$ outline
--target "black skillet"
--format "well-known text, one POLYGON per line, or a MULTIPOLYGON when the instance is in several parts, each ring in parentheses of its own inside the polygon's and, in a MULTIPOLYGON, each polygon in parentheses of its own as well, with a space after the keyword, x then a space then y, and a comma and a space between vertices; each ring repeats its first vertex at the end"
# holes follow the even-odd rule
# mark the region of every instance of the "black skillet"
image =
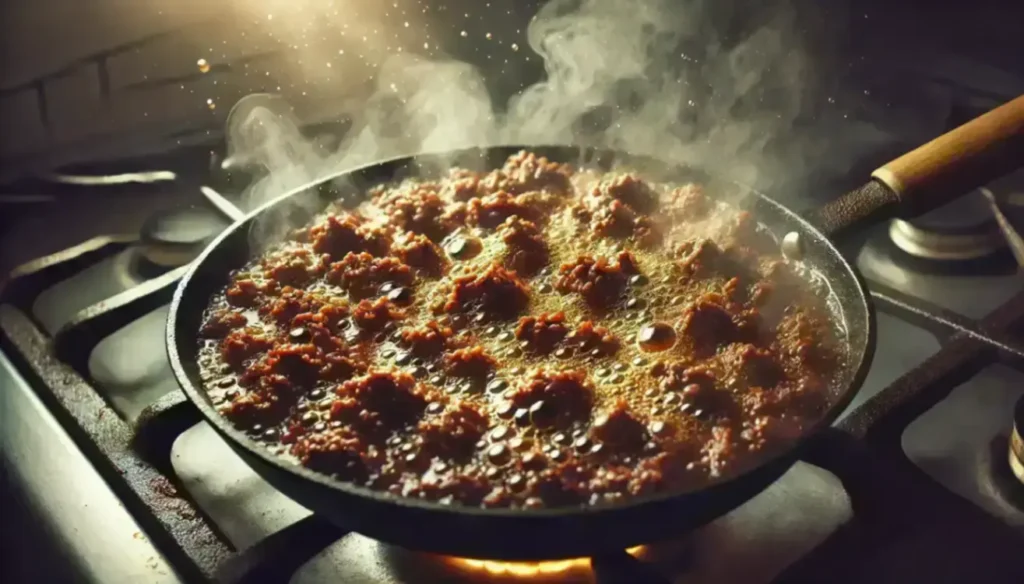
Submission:
POLYGON ((245 215, 210 244, 182 279, 171 304, 167 333, 170 362, 181 387, 209 423, 254 470, 292 499, 345 528, 410 549, 469 557, 521 560, 588 556, 679 536, 738 506, 770 485, 795 462, 808 438, 830 425, 848 405, 864 379, 873 354, 876 334, 873 309, 861 278, 826 236, 881 217, 922 212, 1024 163, 1024 96, 876 170, 870 183, 817 210, 808 221, 758 192, 648 158, 568 146, 526 148, 555 160, 598 168, 627 167, 662 180, 698 180, 710 185, 706 192, 742 194, 742 204, 789 249, 826 279, 834 295, 834 317, 847 331, 849 362, 839 373, 825 417, 798 442, 767 455, 759 464, 694 491, 639 497, 615 506, 525 510, 471 508, 403 498, 344 483, 277 458, 218 414, 202 388, 197 362, 197 332, 210 298, 224 286, 231 272, 262 251, 254 240, 272 238, 286 227, 302 224, 329 201, 340 198, 355 203, 367 187, 414 173, 429 164, 493 168, 521 146, 466 150, 445 154, 391 160, 340 173, 284 195, 245 215))

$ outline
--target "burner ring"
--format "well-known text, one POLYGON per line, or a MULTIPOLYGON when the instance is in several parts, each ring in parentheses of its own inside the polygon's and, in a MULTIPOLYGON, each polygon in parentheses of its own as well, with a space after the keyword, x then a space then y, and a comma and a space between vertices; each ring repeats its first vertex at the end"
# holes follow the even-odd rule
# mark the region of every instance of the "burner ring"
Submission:
POLYGON ((979 259, 995 253, 1005 246, 1005 241, 995 222, 984 226, 988 228, 958 233, 933 231, 916 226, 909 222, 897 219, 891 222, 889 230, 890 238, 899 249, 913 256, 926 259, 945 261, 957 261, 979 259))
POLYGON ((227 227, 227 223, 218 215, 207 209, 192 207, 161 211, 149 217, 142 226, 140 240, 142 257, 151 263, 164 268, 172 268, 184 265, 199 255, 213 237, 227 227))

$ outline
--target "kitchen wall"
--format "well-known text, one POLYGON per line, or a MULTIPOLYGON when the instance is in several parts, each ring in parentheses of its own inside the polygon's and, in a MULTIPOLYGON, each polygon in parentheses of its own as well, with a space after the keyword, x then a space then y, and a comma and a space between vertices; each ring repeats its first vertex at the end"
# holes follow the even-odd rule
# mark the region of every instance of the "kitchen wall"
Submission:
MULTIPOLYGON (((473 35, 445 34, 446 40, 481 41, 491 27, 509 27, 510 18, 531 2, 518 2, 499 12, 477 2, 418 3, 412 0, 367 1, 349 0, 29 0, 3 3, 0 90, 0 156, 6 167, 100 155, 105 151, 146 150, 199 140, 219 131, 231 106, 242 96, 255 92, 283 93, 305 118, 322 119, 352 108, 352 100, 364 99, 372 87, 374 71, 386 55, 402 52, 437 54, 442 50, 437 23, 454 14, 473 35)), ((525 29, 525 19, 516 28, 525 29)))
MULTIPOLYGON (((203 139, 221 130, 229 107, 242 96, 255 91, 283 92, 305 117, 327 118, 351 107, 371 91, 375 67, 384 56, 399 51, 456 55, 506 76, 506 86, 537 73, 536 65, 509 51, 513 43, 520 42, 535 0, 451 0, 447 1, 371 0, 26 0, 3 2, 0 35, 0 158, 3 169, 43 166, 77 158, 161 148, 203 139)), ((1024 3, 978 0, 968 5, 907 0, 892 2, 851 0, 817 5, 835 31, 845 31, 844 45, 833 48, 855 54, 876 59, 869 67, 928 60, 945 49, 963 54, 986 53, 1003 66, 1014 66, 1013 54, 1024 55, 1019 7, 1024 3)))

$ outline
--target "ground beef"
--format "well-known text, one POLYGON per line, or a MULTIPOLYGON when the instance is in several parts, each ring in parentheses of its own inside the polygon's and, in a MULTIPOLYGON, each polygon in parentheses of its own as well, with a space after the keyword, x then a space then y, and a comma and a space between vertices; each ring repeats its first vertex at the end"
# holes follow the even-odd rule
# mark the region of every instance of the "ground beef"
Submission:
POLYGON ((401 493, 404 497, 437 500, 447 503, 457 500, 471 506, 480 506, 482 502, 491 489, 492 480, 473 470, 468 470, 462 474, 452 475, 447 475, 443 478, 431 477, 417 484, 407 486, 401 493))
POLYGON ((729 346, 722 356, 723 360, 735 376, 735 383, 743 387, 753 387, 772 388, 781 382, 785 377, 785 373, 773 352, 747 343, 736 343, 729 346))
POLYGON ((480 381, 485 380, 498 363, 496 359, 487 354, 481 346, 459 349, 446 356, 445 360, 447 372, 451 375, 480 381))
POLYGON ((390 192, 380 203, 389 217, 389 224, 404 230, 423 235, 433 241, 440 241, 458 225, 448 216, 447 203, 441 198, 436 190, 426 185, 410 184, 390 192))
MULTIPOLYGON (((315 385, 320 380, 319 373, 325 364, 323 351, 312 343, 289 343, 275 346, 267 355, 264 364, 266 371, 285 377, 294 385, 308 387, 315 385)), ((250 368, 250 373, 254 371, 255 368, 250 368)))
POLYGON ((471 225, 489 229, 496 228, 509 218, 515 216, 535 223, 544 219, 543 213, 540 209, 524 204, 516 197, 504 191, 500 191, 494 194, 479 198, 472 199, 468 206, 467 222, 471 225))
POLYGON ((245 327, 249 321, 244 314, 226 309, 219 309, 209 314, 200 330, 200 334, 205 338, 216 339, 222 339, 229 333, 234 330, 245 327))
POLYGON ((381 297, 374 301, 362 300, 355 308, 352 313, 353 322, 362 330, 366 332, 379 332, 392 322, 404 318, 405 314, 385 298, 381 297))
POLYGON ((317 310, 300 313, 291 319, 291 325, 294 327, 303 327, 315 325, 323 328, 326 333, 331 334, 338 333, 345 326, 349 324, 347 320, 349 313, 347 304, 330 303, 321 305, 317 310))
POLYGON ((695 353, 702 356, 712 355, 721 346, 735 340, 737 336, 736 326, 733 322, 732 316, 723 304, 722 300, 714 295, 707 295, 687 307, 684 311, 678 328, 692 340, 695 353))
MULTIPOLYGON (((219 409, 220 413, 237 425, 249 431, 257 426, 270 427, 282 422, 288 415, 290 409, 294 403, 294 399, 289 391, 249 391, 241 394, 224 406, 219 409)), ((280 379, 279 384, 286 384, 286 380, 280 379)))
POLYGON ((237 271, 211 302, 202 325, 199 364, 211 400, 233 424, 311 469, 395 496, 474 506, 524 508, 614 504, 651 493, 698 488, 811 429, 829 405, 831 381, 842 361, 843 342, 831 325, 825 291, 815 288, 750 216, 714 202, 696 184, 658 192, 633 174, 573 176, 573 170, 525 152, 511 156, 503 168, 484 174, 458 168, 436 178, 375 187, 355 213, 338 205, 237 271))
POLYGON ((763 253, 769 250, 774 250, 778 247, 769 232, 759 226, 750 212, 742 212, 737 214, 735 218, 725 224, 721 238, 723 249, 734 246, 752 250, 756 253, 763 253))
POLYGON ((561 194, 566 194, 570 189, 573 171, 568 165, 555 163, 544 157, 539 157, 533 153, 521 151, 510 157, 502 168, 487 175, 483 180, 483 186, 491 192, 503 190, 513 194, 517 194, 540 190, 561 194))
POLYGON ((596 356, 607 356, 615 354, 620 347, 619 340, 605 327, 597 326, 591 321, 586 321, 581 324, 566 337, 567 343, 576 347, 580 351, 596 356))
POLYGON ((379 291, 382 284, 389 283, 401 286, 409 286, 415 278, 409 266, 392 257, 376 258, 367 253, 348 253, 341 261, 331 264, 327 277, 328 282, 340 286, 348 292, 351 298, 358 300, 379 295, 379 291))
POLYGON ((514 216, 507 219, 499 228, 499 233, 507 248, 504 258, 504 265, 519 274, 526 276, 533 276, 547 265, 549 260, 549 252, 541 231, 535 223, 514 216))
POLYGON ((323 275, 326 268, 323 256, 314 253, 312 249, 298 245, 291 245, 279 250, 274 250, 268 253, 261 261, 264 278, 276 281, 282 286, 303 287, 323 275))
POLYGON ((539 428, 564 428, 574 423, 585 420, 589 417, 594 401, 593 389, 587 382, 585 373, 570 371, 552 373, 537 369, 528 377, 526 382, 514 390, 509 398, 513 407, 528 411, 529 423, 539 428))
POLYGON ((387 371, 377 371, 342 383, 335 392, 337 398, 331 406, 330 416, 356 430, 362 436, 375 441, 385 438, 393 432, 416 422, 421 418, 428 403, 428 394, 410 374, 387 371))
POLYGON ((632 413, 624 400, 619 400, 607 411, 603 412, 596 417, 592 425, 591 435, 597 440, 620 452, 634 452, 642 448, 648 439, 647 431, 644 424, 632 413))
POLYGON ((264 358, 250 364, 239 380, 240 385, 254 387, 262 385, 262 380, 268 376, 280 376, 288 380, 291 387, 310 388, 321 382, 335 383, 349 379, 355 374, 364 372, 367 368, 366 360, 358 352, 351 350, 338 338, 324 334, 307 342, 298 342, 279 344, 267 353, 264 358))
POLYGON ((816 371, 826 371, 836 367, 837 356, 832 348, 836 345, 835 332, 826 324, 828 320, 821 318, 814 318, 805 311, 789 309, 776 328, 777 348, 782 355, 816 371))
POLYGON ((590 223, 590 228, 600 236, 605 237, 624 239, 630 239, 642 248, 654 247, 660 244, 662 240, 662 230, 655 220, 650 217, 638 214, 632 208, 618 200, 612 200, 605 205, 594 208, 586 217, 590 223))
POLYGON ((691 183, 671 190, 667 197, 663 209, 673 221, 678 222, 698 221, 707 217, 714 205, 704 192, 703 186, 691 183))
POLYGON ((309 229, 309 236, 313 251, 319 254, 326 254, 333 260, 339 260, 351 252, 366 252, 377 257, 387 255, 392 240, 386 230, 365 224, 362 218, 354 214, 330 214, 320 223, 309 229))
POLYGON ((465 458, 472 454, 478 441, 482 438, 488 427, 487 417, 476 407, 465 402, 458 401, 450 403, 440 414, 429 416, 420 422, 418 428, 418 434, 422 438, 424 451, 430 456, 435 456, 445 459, 458 459, 465 458))
POLYGON ((392 250, 402 263, 417 269, 421 274, 431 277, 440 277, 448 270, 449 262, 439 247, 425 236, 417 234, 406 234, 396 241, 392 250))
POLYGON ((439 356, 446 348, 453 333, 452 329, 442 325, 435 321, 431 321, 419 327, 405 327, 400 332, 400 341, 403 346, 408 347, 413 355, 420 358, 431 358, 439 356))
POLYGON ((659 205, 658 194, 645 182, 633 174, 627 173, 604 178, 593 190, 592 196, 600 198, 607 198, 621 202, 637 213, 650 214, 656 211, 659 205))
POLYGON ((488 320, 510 320, 519 314, 529 303, 529 288, 517 275, 496 264, 492 264, 486 271, 476 276, 471 275, 456 279, 444 308, 448 313, 478 311, 488 320))
POLYGON ((703 446, 701 462, 708 468, 709 475, 713 477, 719 477, 724 469, 736 456, 736 442, 733 429, 726 426, 717 426, 712 429, 711 439, 703 446))
POLYGON ((478 173, 462 169, 454 169, 448 173, 446 184, 443 188, 442 194, 447 198, 454 201, 466 202, 473 198, 484 196, 487 191, 482 187, 480 177, 478 173))
POLYGON ((320 432, 309 433, 301 435, 292 446, 291 453, 298 458, 307 467, 320 472, 348 480, 364 481, 369 475, 370 469, 366 459, 373 459, 374 446, 352 429, 345 427, 333 427, 320 432))
POLYGON ((575 262, 561 265, 555 288, 563 293, 579 293, 593 309, 605 310, 611 307, 620 300, 626 288, 629 277, 639 273, 633 256, 627 252, 621 252, 614 263, 603 257, 581 256, 575 262))
POLYGON ((319 310, 324 304, 323 299, 318 296, 299 289, 287 287, 282 290, 280 295, 260 307, 258 312, 261 316, 270 317, 277 325, 288 326, 297 315, 319 310))
POLYGON ((233 331, 226 336, 221 344, 221 354, 226 363, 234 367, 239 367, 247 360, 270 349, 273 345, 273 340, 271 336, 256 328, 249 327, 233 331))
POLYGON ((686 275, 692 278, 709 277, 717 274, 724 254, 720 247, 712 239, 701 238, 685 241, 675 248, 675 254, 680 258, 677 264, 686 275))
POLYGON ((232 285, 226 290, 225 295, 227 303, 235 307, 252 308, 258 305, 260 296, 264 292, 252 279, 242 279, 234 281, 232 285))
POLYGON ((691 366, 686 363, 675 363, 664 366, 663 372, 658 376, 661 378, 660 385, 664 391, 681 391, 688 386, 695 385, 703 389, 713 390, 716 385, 716 377, 713 371, 705 367, 699 366, 691 366))
POLYGON ((521 318, 515 331, 515 338, 526 343, 528 348, 537 353, 544 354, 551 353, 569 332, 563 312, 541 314, 535 317, 531 316, 521 318))

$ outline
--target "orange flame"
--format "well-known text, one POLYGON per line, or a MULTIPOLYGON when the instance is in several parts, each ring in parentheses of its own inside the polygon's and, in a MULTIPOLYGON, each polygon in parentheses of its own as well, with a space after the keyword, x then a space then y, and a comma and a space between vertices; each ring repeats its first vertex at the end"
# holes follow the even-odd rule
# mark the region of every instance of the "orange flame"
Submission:
MULTIPOLYGON (((590 571, 590 558, 580 558, 534 562, 516 562, 451 557, 447 558, 449 564, 466 571, 485 572, 491 576, 500 578, 507 577, 522 579, 544 578, 556 575, 564 575, 568 573, 580 571, 590 571)), ((630 554, 636 556, 642 552, 645 547, 641 545, 625 550, 630 554)))

